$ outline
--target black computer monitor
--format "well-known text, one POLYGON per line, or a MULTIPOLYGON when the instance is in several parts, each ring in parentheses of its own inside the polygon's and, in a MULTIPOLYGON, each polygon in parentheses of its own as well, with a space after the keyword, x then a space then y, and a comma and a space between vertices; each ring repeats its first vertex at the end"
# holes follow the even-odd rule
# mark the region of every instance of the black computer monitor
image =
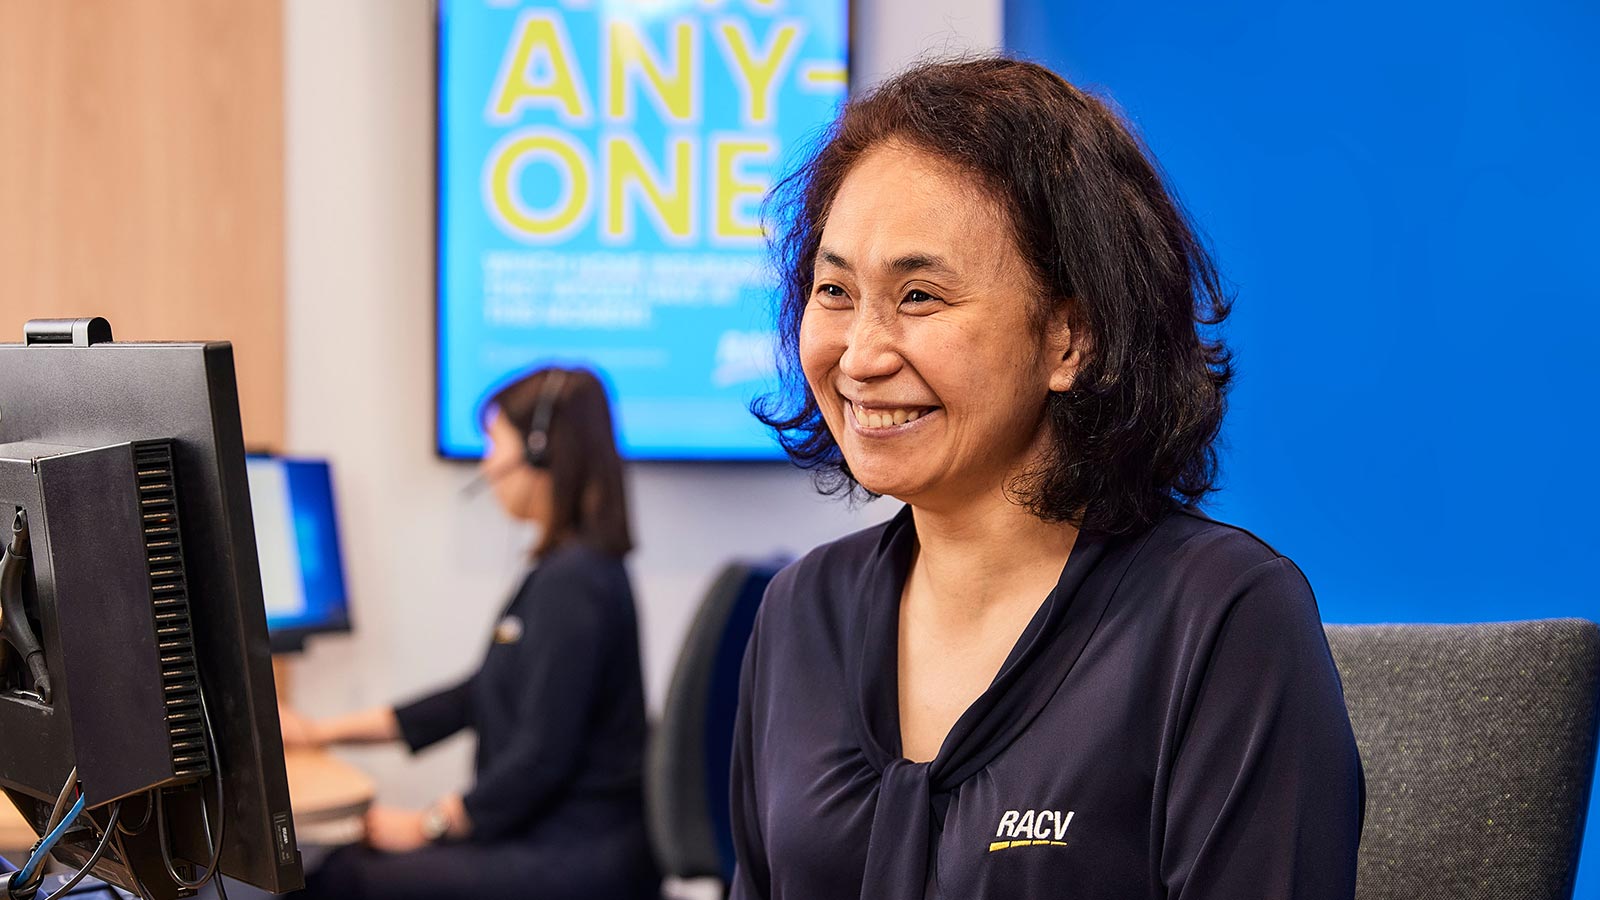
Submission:
POLYGON ((293 830, 250 504, 231 345, 224 343, 113 343, 104 319, 30 321, 23 344, 0 344, 0 543, 8 545, 0 565, 6 656, 0 664, 0 786, 41 834, 56 817, 68 820, 52 853, 69 866, 92 866, 93 875, 156 900, 189 895, 194 882, 215 871, 275 892, 301 887, 302 870, 293 830), (59 817, 54 810, 82 798, 84 815, 59 817))
POLYGON ((350 630, 350 622, 331 467, 327 460, 261 454, 247 457, 247 469, 268 626, 274 653, 302 650, 306 636, 350 630))

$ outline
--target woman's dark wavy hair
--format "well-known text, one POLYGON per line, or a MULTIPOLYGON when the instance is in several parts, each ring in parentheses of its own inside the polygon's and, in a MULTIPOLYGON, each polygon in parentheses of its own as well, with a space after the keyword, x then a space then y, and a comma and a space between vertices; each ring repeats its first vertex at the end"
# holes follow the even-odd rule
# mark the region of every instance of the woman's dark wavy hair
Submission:
POLYGON ((827 427, 799 365, 799 335, 823 228, 840 185, 865 153, 891 140, 930 154, 969 172, 1008 212, 1019 248, 1039 288, 1038 327, 1062 304, 1085 359, 1070 390, 1051 394, 1046 405, 1052 448, 1042 463, 1007 487, 1013 498, 1047 521, 1070 521, 1088 530, 1123 534, 1152 524, 1174 501, 1195 505, 1216 488, 1219 462, 1216 445, 1232 374, 1231 353, 1209 329, 1225 320, 1231 305, 1213 261, 1140 140, 1106 105, 1037 63, 991 57, 917 65, 848 103, 813 154, 776 185, 765 209, 780 286, 778 310, 780 389, 752 403, 752 412, 772 429, 794 463, 811 470, 820 491, 864 494, 827 427))

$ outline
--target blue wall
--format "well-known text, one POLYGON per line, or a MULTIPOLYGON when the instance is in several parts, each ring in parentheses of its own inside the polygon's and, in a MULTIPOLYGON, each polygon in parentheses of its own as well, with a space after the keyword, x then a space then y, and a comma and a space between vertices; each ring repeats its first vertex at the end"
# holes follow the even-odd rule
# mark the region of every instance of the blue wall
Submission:
MULTIPOLYGON (((1600 318, 1600 5, 1543 1, 1516 4, 1350 2, 1322 4, 1144 2, 1135 4, 1008 0, 1006 46, 1115 101, 1141 131, 1214 247, 1239 300, 1227 332, 1238 353, 1240 374, 1227 425, 1226 485, 1214 512, 1260 533, 1306 570, 1329 622, 1462 621, 1600 615, 1594 576, 1597 532, 1588 481, 1599 459, 1596 351, 1600 318)), ((1600 826, 1590 831, 1577 897, 1600 897, 1600 826)))

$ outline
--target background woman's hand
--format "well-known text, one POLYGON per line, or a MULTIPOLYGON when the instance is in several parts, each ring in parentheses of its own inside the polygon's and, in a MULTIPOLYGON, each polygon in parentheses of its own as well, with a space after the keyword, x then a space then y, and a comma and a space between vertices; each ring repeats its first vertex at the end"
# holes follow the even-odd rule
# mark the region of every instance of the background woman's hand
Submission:
POLYGON ((428 843, 423 827, 424 812, 401 810, 375 805, 368 810, 365 817, 366 843, 377 850, 392 853, 401 853, 417 849, 428 843))
POLYGON ((315 723, 309 718, 284 705, 280 704, 278 708, 283 745, 286 750, 305 749, 314 749, 322 746, 324 742, 320 740, 315 723))
POLYGON ((376 707, 363 711, 317 720, 303 715, 280 703, 279 713, 283 742, 286 749, 320 749, 339 744, 368 744, 392 742, 400 738, 399 724, 391 707, 376 707))

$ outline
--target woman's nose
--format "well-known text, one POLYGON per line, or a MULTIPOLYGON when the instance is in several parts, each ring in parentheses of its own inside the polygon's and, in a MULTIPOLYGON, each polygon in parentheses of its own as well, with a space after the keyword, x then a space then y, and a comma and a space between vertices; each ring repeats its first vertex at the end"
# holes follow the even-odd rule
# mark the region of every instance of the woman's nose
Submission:
POLYGON ((894 374, 903 363, 898 347, 899 341, 898 327, 893 319, 863 311, 857 313, 846 336, 846 346, 840 360, 840 372, 850 379, 861 382, 882 378, 894 374))

